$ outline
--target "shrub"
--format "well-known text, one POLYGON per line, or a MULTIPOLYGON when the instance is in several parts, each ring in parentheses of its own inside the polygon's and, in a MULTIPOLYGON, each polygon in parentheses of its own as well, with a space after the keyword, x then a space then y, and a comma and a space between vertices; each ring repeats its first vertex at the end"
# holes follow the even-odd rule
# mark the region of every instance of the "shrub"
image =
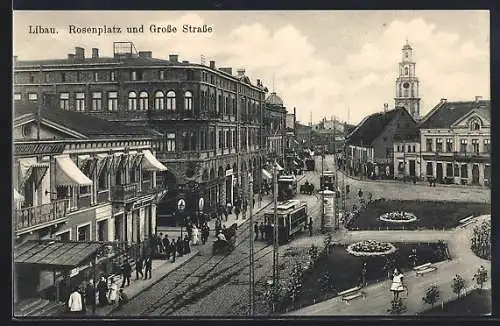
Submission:
POLYGON ((422 301, 423 299, 424 303, 429 304, 433 307, 435 303, 439 300, 440 296, 439 287, 436 285, 431 285, 426 291, 424 297, 422 297, 422 301))
POLYGON ((313 244, 309 249, 309 254, 311 266, 314 265, 314 264, 318 258, 319 254, 319 252, 318 247, 313 244))
POLYGON ((466 286, 466 281, 460 275, 456 275, 453 280, 452 284, 451 285, 452 288, 454 293, 457 294, 457 297, 460 298, 460 295, 465 288, 466 286))
POLYGON ((473 235, 471 239, 471 248, 474 253, 481 258, 491 260, 491 221, 487 220, 477 226, 473 228, 473 235))
POLYGON ((296 262, 294 267, 293 268, 290 273, 290 277, 288 289, 289 295, 293 303, 297 299, 301 292, 303 284, 303 269, 300 263, 296 262))
POLYGON ((484 284, 488 279, 488 277, 486 269, 485 270, 484 266, 481 266, 474 275, 473 280, 475 280, 480 289, 482 290, 484 284))

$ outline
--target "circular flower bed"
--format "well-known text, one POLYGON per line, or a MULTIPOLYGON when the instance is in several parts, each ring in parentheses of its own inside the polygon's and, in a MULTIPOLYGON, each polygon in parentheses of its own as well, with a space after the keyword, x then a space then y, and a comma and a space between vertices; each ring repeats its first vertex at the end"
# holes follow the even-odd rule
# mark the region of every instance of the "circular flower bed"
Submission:
POLYGON ((379 217, 379 220, 386 222, 395 223, 409 223, 414 222, 418 219, 417 218, 413 213, 404 212, 400 211, 396 211, 396 212, 385 213, 379 217))
POLYGON ((393 253, 396 251, 396 247, 393 244, 385 242, 381 242, 372 240, 364 240, 366 241, 357 242, 350 245, 346 248, 347 252, 355 256, 372 256, 385 255, 393 253))

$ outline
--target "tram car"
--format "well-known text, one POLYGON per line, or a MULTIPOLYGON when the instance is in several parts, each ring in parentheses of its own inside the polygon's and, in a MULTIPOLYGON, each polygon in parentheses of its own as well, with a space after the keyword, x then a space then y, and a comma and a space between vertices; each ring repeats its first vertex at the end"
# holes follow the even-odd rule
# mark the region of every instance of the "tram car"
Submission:
POLYGON ((324 190, 328 189, 334 191, 335 189, 335 173, 336 172, 327 170, 328 171, 324 171, 320 177, 320 190, 324 190))
POLYGON ((314 171, 315 169, 315 161, 314 157, 307 157, 305 160, 305 166, 307 171, 314 171))
POLYGON ((283 201, 288 200, 294 197, 297 193, 297 180, 295 176, 293 175, 283 175, 278 178, 278 199, 279 201, 283 201))
MULTIPOLYGON (((307 227, 308 220, 307 209, 307 203, 299 200, 287 200, 289 201, 282 202, 277 205, 278 233, 278 239, 279 243, 284 243, 289 241, 292 236, 298 232, 305 230, 307 227)), ((273 242, 274 214, 274 207, 264 212, 264 218, 268 225, 267 234, 268 234, 267 238, 270 244, 273 242)))

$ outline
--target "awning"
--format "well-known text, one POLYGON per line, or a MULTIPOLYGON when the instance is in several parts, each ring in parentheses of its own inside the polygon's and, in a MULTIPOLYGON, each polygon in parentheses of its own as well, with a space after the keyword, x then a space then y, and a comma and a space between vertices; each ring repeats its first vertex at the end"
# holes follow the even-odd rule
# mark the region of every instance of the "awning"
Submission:
POLYGON ((143 167, 145 170, 152 171, 166 171, 167 169, 162 163, 157 160, 150 150, 144 150, 142 153, 144 154, 143 167))
POLYGON ((138 154, 136 154, 133 160, 132 167, 132 168, 136 168, 136 167, 140 166, 141 163, 144 157, 144 154, 140 153, 138 154))
POLYGON ((110 156, 106 154, 102 153, 98 153, 100 154, 97 154, 97 170, 98 175, 99 177, 106 166, 107 166, 110 159, 110 156))
POLYGON ((67 156, 56 156, 56 176, 55 180, 57 186, 75 186, 73 185, 82 186, 87 186, 92 185, 92 181, 82 172, 70 158, 71 157, 67 156))
POLYGON ((282 167, 276 162, 275 165, 276 163, 276 167, 278 171, 281 171, 285 169, 282 167))
POLYGON ((16 264, 26 264, 37 265, 51 270, 64 269, 72 269, 88 263, 92 257, 106 245, 102 243, 88 242, 79 242, 73 241, 69 242, 42 240, 30 240, 14 248, 14 260, 16 264))
POLYGON ((120 165, 121 162, 123 158, 124 153, 122 152, 116 152, 118 153, 114 153, 112 157, 113 158, 112 165, 113 170, 117 170, 120 165))
POLYGON ((23 189, 24 186, 27 180, 32 176, 33 170, 33 165, 37 163, 37 158, 35 157, 31 157, 33 158, 27 158, 19 159, 19 163, 20 179, 19 189, 23 189))
POLYGON ((46 173, 49 168, 49 163, 37 163, 32 166, 33 170, 33 175, 35 184, 35 188, 38 188, 46 173))
POLYGON ((17 202, 24 202, 25 198, 20 194, 19 193, 16 189, 13 189, 14 201, 17 202))
POLYGON ((272 174, 266 170, 264 169, 262 169, 262 175, 266 178, 272 180, 272 174))

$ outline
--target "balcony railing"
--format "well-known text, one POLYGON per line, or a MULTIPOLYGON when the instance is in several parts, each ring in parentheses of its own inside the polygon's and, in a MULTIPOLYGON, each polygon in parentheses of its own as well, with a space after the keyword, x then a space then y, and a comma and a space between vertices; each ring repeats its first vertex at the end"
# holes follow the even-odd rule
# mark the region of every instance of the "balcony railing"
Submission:
POLYGON ((69 211, 69 199, 62 199, 46 204, 38 206, 24 208, 17 210, 15 215, 16 221, 15 225, 16 229, 16 232, 21 232, 25 230, 31 230, 36 229, 37 226, 42 227, 50 225, 50 222, 59 223, 61 219, 65 217, 69 211))
POLYGON ((126 185, 119 185, 111 187, 111 201, 114 202, 126 202, 133 199, 138 196, 137 195, 137 184, 130 184, 126 185))

